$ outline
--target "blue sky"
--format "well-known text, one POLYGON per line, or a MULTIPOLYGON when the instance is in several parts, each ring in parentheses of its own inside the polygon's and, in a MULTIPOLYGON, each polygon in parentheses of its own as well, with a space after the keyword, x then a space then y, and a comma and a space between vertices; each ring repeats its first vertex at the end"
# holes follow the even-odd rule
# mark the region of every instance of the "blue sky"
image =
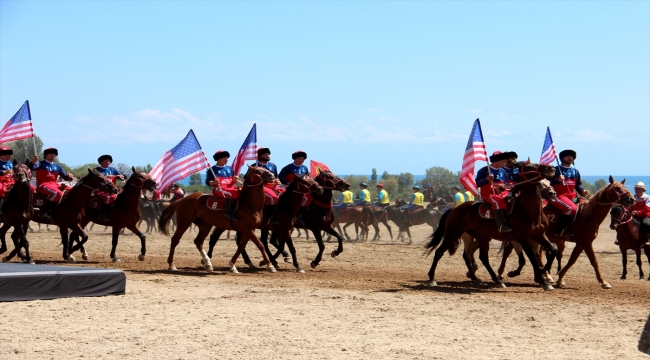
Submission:
POLYGON ((281 166, 291 162, 290 154, 298 148, 342 174, 369 174, 371 170, 423 174, 425 168, 438 165, 458 171, 473 121, 480 117, 488 151, 512 150, 538 161, 546 127, 550 125, 558 151, 569 147, 578 151, 577 166, 584 175, 650 175, 650 10, 649 1, 499 2, 86 2, 0 1, 0 121, 6 122, 26 100, 30 100, 35 130, 47 146, 58 147, 61 161, 73 166, 94 161, 103 153, 111 153, 117 162, 152 165, 193 128, 207 155, 221 148, 236 152, 254 122, 258 127, 258 145, 272 148, 272 161, 281 166))

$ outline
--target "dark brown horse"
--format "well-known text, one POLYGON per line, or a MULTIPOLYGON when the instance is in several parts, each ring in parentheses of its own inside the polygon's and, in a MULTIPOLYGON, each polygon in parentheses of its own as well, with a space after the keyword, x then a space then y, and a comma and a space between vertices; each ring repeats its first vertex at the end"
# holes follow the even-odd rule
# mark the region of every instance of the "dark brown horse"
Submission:
POLYGON ((325 249, 321 233, 323 231, 337 238, 338 246, 336 250, 332 251, 331 256, 336 257, 343 252, 343 236, 336 232, 331 226, 334 220, 334 215, 332 209, 333 190, 341 191, 345 191, 346 181, 341 179, 330 171, 323 171, 314 179, 318 184, 322 186, 324 190, 323 194, 313 196, 313 200, 308 208, 302 215, 304 223, 295 226, 310 230, 316 239, 319 249, 318 253, 314 260, 309 264, 313 269, 319 264, 322 259, 322 255, 325 249))
MULTIPOLYGON (((90 222, 112 227, 112 247, 110 255, 113 262, 120 262, 120 260, 116 255, 116 250, 121 229, 127 228, 141 239, 141 252, 138 258, 141 262, 144 260, 146 252, 146 237, 139 229, 137 225, 141 217, 140 204, 140 199, 142 190, 154 191, 156 188, 156 182, 146 173, 138 171, 132 166, 132 174, 127 180, 123 191, 118 194, 114 202, 110 207, 108 221, 100 221, 101 207, 91 207, 90 202, 85 206, 84 211, 81 212, 78 220, 82 229, 90 222)), ((87 254, 83 246, 88 239, 87 235, 73 231, 71 235, 71 240, 70 244, 72 247, 73 239, 78 243, 69 250, 71 255, 77 250, 81 250, 85 260, 87 258, 87 254)))
POLYGON ((433 231, 435 231, 439 223, 444 211, 436 209, 436 207, 447 204, 442 199, 438 199, 435 201, 428 204, 426 208, 417 210, 409 216, 410 220, 410 223, 406 221, 400 207, 407 205, 406 201, 400 199, 396 199, 396 203, 394 207, 388 207, 389 217, 399 228, 398 238, 403 239, 404 233, 408 236, 409 244, 413 243, 409 227, 424 224, 431 226, 433 231))
MULTIPOLYGON (((287 188, 285 192, 279 196, 279 200, 273 212, 270 206, 265 206, 263 215, 264 219, 259 227, 262 231, 262 238, 265 250, 275 268, 279 266, 275 259, 283 250, 285 242, 287 244, 292 255, 293 260, 293 264, 297 272, 304 273, 298 262, 296 253, 291 236, 291 231, 295 223, 295 219, 300 210, 304 196, 310 193, 313 195, 319 195, 323 193, 324 189, 309 176, 304 175, 302 176, 296 176, 287 188), (278 254, 273 255, 270 251, 268 245, 268 232, 272 230, 274 239, 280 240, 277 244, 278 254), (277 220, 277 224, 269 225, 267 220, 272 216, 277 220)), ((217 227, 210 238, 209 249, 207 254, 210 259, 212 256, 213 250, 221 234, 226 230, 217 227)), ((261 262, 260 266, 264 266, 261 262)))
MULTIPOLYGON (((354 223, 355 227, 361 228, 362 232, 362 239, 368 240, 368 223, 371 223, 377 227, 377 220, 374 215, 374 213, 370 206, 351 206, 344 209, 333 210, 335 217, 334 221, 332 223, 332 228, 336 227, 340 234, 341 230, 340 223, 344 224, 342 231, 347 240, 351 240, 350 236, 347 233, 346 228, 354 223)), ((355 241, 359 240, 358 232, 355 241)))
POLYGON ((12 226, 14 229, 11 236, 15 247, 7 256, 2 259, 3 262, 10 261, 16 254, 20 254, 21 249, 25 250, 24 262, 34 264, 33 260, 29 252, 29 243, 26 237, 26 233, 29 222, 33 215, 33 209, 31 201, 32 197, 32 192, 30 187, 31 171, 27 165, 28 163, 18 165, 15 159, 13 162, 14 166, 13 178, 15 182, 11 189, 7 193, 6 198, 2 205, 3 214, 2 219, 3 224, 0 230, 0 254, 6 252, 7 248, 5 238, 7 232, 12 226))
POLYGON ((395 240, 392 233, 392 229, 388 222, 389 222, 389 214, 385 207, 378 206, 374 206, 374 205, 370 207, 373 212, 374 216, 375 216, 376 222, 371 222, 375 230, 375 235, 372 240, 375 241, 379 240, 381 237, 379 228, 378 223, 382 223, 387 229, 389 233, 391 240, 395 240))
POLYGON ((88 174, 77 181, 76 185, 64 194, 59 204, 55 205, 51 211, 51 215, 52 220, 42 218, 36 212, 31 220, 40 223, 57 225, 62 239, 62 253, 63 259, 69 262, 75 262, 74 258, 69 252, 69 242, 68 229, 85 234, 82 227, 78 224, 78 216, 89 201, 93 191, 98 190, 109 193, 115 194, 119 191, 113 183, 98 172, 88 169, 88 174))
MULTIPOLYGON (((644 279, 644 274, 642 269, 641 252, 642 250, 645 254, 650 264, 650 247, 644 246, 643 248, 639 239, 639 228, 642 224, 635 219, 626 209, 619 205, 614 205, 610 212, 610 228, 616 231, 618 244, 622 257, 622 265, 623 269, 621 279, 626 279, 627 271, 627 250, 633 250, 636 255, 636 261, 639 271, 639 279, 644 279)), ((650 280, 650 275, 647 279, 650 280)))
MULTIPOLYGON (((548 271, 552 265, 556 250, 546 238, 544 233, 548 225, 548 221, 542 212, 542 198, 537 183, 543 179, 554 174, 554 167, 541 164, 537 165, 527 161, 516 163, 519 173, 519 182, 515 184, 515 193, 520 193, 513 206, 512 212, 508 217, 508 223, 513 230, 509 233, 502 233, 497 230, 496 222, 492 219, 485 219, 479 215, 479 210, 480 203, 466 202, 444 213, 437 229, 431 237, 431 241, 425 245, 427 255, 437 249, 429 273, 429 286, 437 286, 435 275, 437 264, 445 251, 449 250, 449 254, 453 255, 457 249, 462 235, 466 232, 475 237, 479 244, 479 257, 495 283, 503 287, 506 287, 490 266, 488 256, 490 239, 519 242, 528 256, 534 270, 536 282, 542 285, 545 290, 554 290, 542 275, 543 271, 548 271), (549 261, 541 271, 531 245, 531 240, 537 242, 551 253, 549 261)), ((470 263, 468 254, 463 254, 470 278, 478 280, 470 263)))
POLYGON ((240 233, 242 238, 237 250, 230 261, 230 272, 238 273, 235 264, 249 239, 252 240, 261 252, 268 270, 275 273, 275 269, 271 264, 262 244, 255 234, 255 229, 259 227, 262 221, 262 211, 264 204, 264 184, 273 182, 274 178, 272 173, 262 167, 249 167, 238 201, 237 208, 235 214, 239 221, 230 221, 225 215, 225 210, 214 210, 207 207, 206 203, 210 195, 204 195, 200 193, 194 193, 174 202, 162 213, 159 224, 159 229, 164 235, 169 235, 169 224, 172 216, 176 213, 178 226, 172 237, 168 261, 170 271, 176 271, 173 261, 175 249, 186 230, 194 223, 200 227, 194 242, 201 255, 203 264, 209 264, 210 260, 203 248, 203 243, 213 226, 222 229, 235 230, 240 233))
POLYGON ((597 279, 603 289, 610 289, 611 285, 602 277, 593 248, 593 242, 598 234, 600 225, 607 216, 612 206, 617 203, 627 207, 635 204, 635 199, 628 189, 624 186, 625 180, 617 183, 610 175, 608 185, 602 188, 597 192, 586 202, 580 204, 573 223, 568 226, 573 231, 574 235, 570 237, 555 236, 555 229, 557 222, 554 215, 549 215, 549 220, 550 224, 546 234, 553 243, 557 244, 558 254, 558 269, 560 269, 558 274, 557 285, 564 288, 566 285, 563 279, 566 273, 576 261, 580 254, 584 251, 589 259, 591 264, 594 269, 597 279), (576 244, 566 265, 561 267, 561 259, 563 251, 565 247, 565 241, 573 242, 576 244))

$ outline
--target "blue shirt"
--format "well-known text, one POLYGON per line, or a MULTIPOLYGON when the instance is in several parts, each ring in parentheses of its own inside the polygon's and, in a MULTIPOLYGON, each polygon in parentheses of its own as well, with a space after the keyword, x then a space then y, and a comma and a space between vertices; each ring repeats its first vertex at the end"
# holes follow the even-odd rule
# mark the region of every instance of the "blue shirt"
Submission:
POLYGON ((577 191, 580 195, 584 190, 581 180, 580 173, 576 168, 572 167, 556 166, 555 169, 556 169, 555 174, 550 180, 551 185, 555 188, 559 195, 564 195, 567 191, 570 192, 577 191), (564 176, 564 184, 559 178, 560 174, 564 176))
POLYGON ((227 165, 223 166, 219 166, 215 164, 211 167, 212 171, 211 172, 208 168, 206 178, 205 184, 208 186, 212 186, 210 184, 211 181, 215 180, 215 176, 213 176, 212 172, 219 178, 221 184, 221 180, 229 179, 230 177, 231 181, 234 176, 234 172, 231 167, 227 165))
POLYGON ((260 164, 257 160, 254 166, 262 167, 271 172, 276 177, 274 178, 278 178, 278 174, 276 165, 270 162, 268 162, 265 164, 260 164))
POLYGON ((503 168, 494 168, 490 166, 485 166, 478 171, 475 180, 478 187, 482 187, 489 184, 487 178, 491 173, 494 177, 493 184, 497 184, 505 182, 507 178, 507 174, 503 168))
POLYGON ((307 174, 309 172, 307 167, 303 165, 298 165, 291 163, 283 168, 279 174, 278 178, 282 184, 288 185, 293 181, 295 177, 307 174))
POLYGON ((95 170, 96 170, 102 174, 104 176, 112 176, 123 175, 123 173, 117 169, 113 167, 104 168, 100 166, 98 167, 96 167, 95 170))
POLYGON ((7 162, 0 160, 0 171, 14 170, 13 162, 11 161, 7 161, 7 162))
POLYGON ((511 183, 516 183, 518 179, 519 169, 517 168, 513 168, 503 167, 504 170, 506 174, 506 182, 511 183))

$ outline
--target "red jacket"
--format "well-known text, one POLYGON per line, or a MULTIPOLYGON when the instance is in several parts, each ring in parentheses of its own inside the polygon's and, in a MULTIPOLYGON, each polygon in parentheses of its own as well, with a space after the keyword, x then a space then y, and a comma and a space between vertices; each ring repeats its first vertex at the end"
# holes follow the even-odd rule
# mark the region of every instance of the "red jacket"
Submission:
POLYGON ((626 210, 631 211, 637 211, 637 215, 635 217, 642 219, 646 217, 650 216, 650 206, 647 206, 645 200, 640 200, 642 201, 638 201, 633 205, 626 210))

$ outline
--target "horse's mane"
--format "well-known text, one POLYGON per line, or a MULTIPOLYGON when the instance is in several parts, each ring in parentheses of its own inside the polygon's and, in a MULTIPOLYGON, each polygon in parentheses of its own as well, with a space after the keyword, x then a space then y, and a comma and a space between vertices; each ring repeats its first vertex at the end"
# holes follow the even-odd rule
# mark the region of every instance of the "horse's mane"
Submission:
POLYGON ((589 218, 594 212, 597 207, 599 202, 602 203, 602 199, 601 198, 606 191, 612 186, 618 184, 615 182, 600 189, 594 194, 592 196, 587 202, 579 203, 578 210, 576 215, 576 219, 579 218, 589 218))

